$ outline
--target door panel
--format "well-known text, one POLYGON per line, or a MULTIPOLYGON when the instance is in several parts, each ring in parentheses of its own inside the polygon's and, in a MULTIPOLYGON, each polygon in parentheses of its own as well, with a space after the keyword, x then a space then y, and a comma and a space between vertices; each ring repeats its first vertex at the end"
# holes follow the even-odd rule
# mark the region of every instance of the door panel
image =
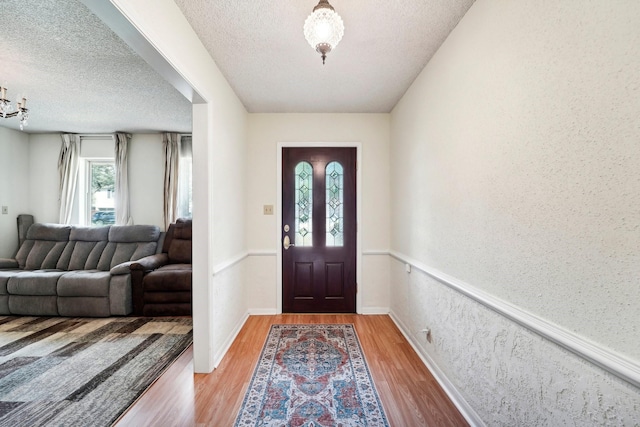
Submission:
POLYGON ((325 263, 325 294, 327 298, 340 298, 344 293, 344 263, 325 263))
POLYGON ((295 282, 296 286, 294 288, 295 298, 313 298, 313 263, 307 262, 295 262, 295 282))
POLYGON ((282 229, 283 249, 283 312, 355 312, 356 278, 356 148, 318 148, 283 148, 282 229), (285 244, 287 236, 292 245, 285 244))

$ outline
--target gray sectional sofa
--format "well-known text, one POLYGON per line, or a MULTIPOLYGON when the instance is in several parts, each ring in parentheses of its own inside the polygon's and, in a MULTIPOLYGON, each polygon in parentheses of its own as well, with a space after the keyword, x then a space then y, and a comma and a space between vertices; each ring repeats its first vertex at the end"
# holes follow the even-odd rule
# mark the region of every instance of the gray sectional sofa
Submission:
POLYGON ((36 223, 30 226, 25 240, 20 247, 14 259, 0 259, 0 315, 64 316, 75 317, 106 317, 116 315, 129 315, 132 311, 132 291, 129 264, 141 258, 156 253, 161 234, 158 227, 145 225, 93 227, 81 227, 66 225, 36 223))

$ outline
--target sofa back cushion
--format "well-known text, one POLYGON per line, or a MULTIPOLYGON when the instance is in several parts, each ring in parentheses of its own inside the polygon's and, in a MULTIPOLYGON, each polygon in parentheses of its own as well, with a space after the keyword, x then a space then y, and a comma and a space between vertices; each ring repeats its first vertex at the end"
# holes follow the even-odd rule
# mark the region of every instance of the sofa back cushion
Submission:
POLYGON ((15 256, 20 268, 29 270, 44 269, 55 269, 59 259, 67 244, 72 226, 68 225, 35 223, 28 228, 26 239, 15 256))
POLYGON ((73 227, 69 236, 69 241, 57 264, 57 268, 63 270, 88 270, 97 269, 100 258, 108 242, 109 226, 103 227, 73 227))
POLYGON ((109 270, 115 266, 124 262, 137 260, 146 256, 156 253, 157 243, 161 232, 157 226, 145 225, 131 225, 129 226, 111 226, 108 235, 108 242, 103 250, 96 268, 105 271, 109 270))
POLYGON ((191 264, 192 262, 192 224, 190 220, 189 222, 180 222, 170 225, 171 231, 171 238, 168 245, 167 253, 169 257, 170 263, 191 264))

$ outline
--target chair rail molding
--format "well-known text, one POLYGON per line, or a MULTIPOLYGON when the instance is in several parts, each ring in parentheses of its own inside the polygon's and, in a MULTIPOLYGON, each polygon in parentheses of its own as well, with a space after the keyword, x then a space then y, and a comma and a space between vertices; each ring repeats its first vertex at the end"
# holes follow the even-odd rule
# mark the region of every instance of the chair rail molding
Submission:
POLYGON ((401 262, 412 266, 452 289, 470 298, 503 316, 599 367, 640 389, 640 364, 631 360, 620 354, 602 347, 559 326, 550 323, 542 318, 524 310, 444 273, 404 254, 391 250, 389 253, 391 257, 401 262))
POLYGON ((219 263, 213 267, 212 272, 212 276, 216 276, 239 263, 249 256, 249 253, 246 251, 244 251, 219 263))

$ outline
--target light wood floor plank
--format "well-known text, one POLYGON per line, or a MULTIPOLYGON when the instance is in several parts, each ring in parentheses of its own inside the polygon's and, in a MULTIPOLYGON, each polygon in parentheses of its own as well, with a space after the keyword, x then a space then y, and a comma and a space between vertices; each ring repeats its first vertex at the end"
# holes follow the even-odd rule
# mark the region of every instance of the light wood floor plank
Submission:
POLYGON ((464 426, 468 425, 393 322, 388 316, 336 315, 279 315, 275 316, 250 316, 218 368, 211 374, 193 374, 192 349, 187 350, 171 367, 130 409, 116 425, 120 427, 129 426, 232 426, 249 384, 254 369, 271 325, 286 323, 353 323, 355 327, 384 408, 391 425, 396 427, 413 426, 464 426))

